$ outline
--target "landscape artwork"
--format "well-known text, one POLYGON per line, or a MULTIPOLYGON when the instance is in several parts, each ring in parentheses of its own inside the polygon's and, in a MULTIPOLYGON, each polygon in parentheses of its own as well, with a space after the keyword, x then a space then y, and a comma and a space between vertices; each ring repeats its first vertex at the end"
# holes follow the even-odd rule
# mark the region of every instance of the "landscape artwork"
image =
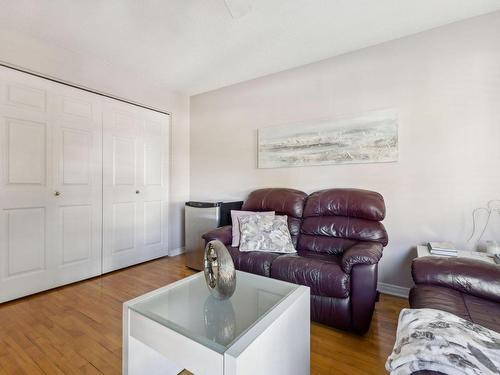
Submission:
POLYGON ((258 168, 272 168, 319 165, 357 163, 394 162, 398 160, 398 118, 396 110, 379 110, 352 117, 336 119, 312 121, 305 123, 274 126, 258 129, 258 168))

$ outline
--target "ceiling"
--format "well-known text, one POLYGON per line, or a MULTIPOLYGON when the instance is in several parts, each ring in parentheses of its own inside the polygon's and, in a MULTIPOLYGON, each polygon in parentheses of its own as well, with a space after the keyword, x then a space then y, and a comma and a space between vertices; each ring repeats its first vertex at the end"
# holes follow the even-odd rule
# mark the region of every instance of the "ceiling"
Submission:
POLYGON ((89 55, 154 80, 172 90, 192 95, 299 66, 474 16, 500 10, 500 0, 141 0, 0 0, 0 26, 36 36, 54 44, 85 55, 89 55))

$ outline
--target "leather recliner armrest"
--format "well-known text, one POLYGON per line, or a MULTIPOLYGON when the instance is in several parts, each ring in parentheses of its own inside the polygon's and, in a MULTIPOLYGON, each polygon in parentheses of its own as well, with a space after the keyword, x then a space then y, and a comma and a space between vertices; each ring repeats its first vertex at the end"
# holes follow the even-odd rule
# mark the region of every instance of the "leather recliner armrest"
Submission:
POLYGON ((350 274, 352 269, 354 265, 361 264, 370 265, 378 263, 382 256, 383 247, 381 243, 375 242, 360 242, 343 252, 341 263, 342 267, 345 273, 350 274))
POLYGON ((229 226, 225 226, 217 228, 213 230, 202 235, 202 237, 205 241, 206 243, 213 240, 217 240, 221 241, 224 245, 229 245, 229 247, 232 243, 232 225, 227 225, 229 226))
POLYGON ((482 261, 463 257, 451 258, 427 256, 413 260, 412 265, 412 275, 413 279, 416 284, 426 284, 447 287, 463 293, 490 300, 500 303, 500 266, 482 261))

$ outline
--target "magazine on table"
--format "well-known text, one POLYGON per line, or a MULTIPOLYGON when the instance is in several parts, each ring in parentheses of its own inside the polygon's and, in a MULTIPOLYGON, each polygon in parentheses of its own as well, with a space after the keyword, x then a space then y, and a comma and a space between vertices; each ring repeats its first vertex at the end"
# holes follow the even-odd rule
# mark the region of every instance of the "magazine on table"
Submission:
POLYGON ((453 243, 449 242, 429 242, 428 245, 429 251, 430 253, 435 255, 452 256, 456 256, 458 251, 453 243))

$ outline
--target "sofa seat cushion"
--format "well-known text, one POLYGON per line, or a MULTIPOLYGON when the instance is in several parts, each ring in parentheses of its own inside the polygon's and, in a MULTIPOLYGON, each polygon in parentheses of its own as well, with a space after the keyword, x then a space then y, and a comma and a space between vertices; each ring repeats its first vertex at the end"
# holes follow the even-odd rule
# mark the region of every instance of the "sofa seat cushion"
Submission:
POLYGON ((267 252, 255 251, 245 252, 241 252, 238 248, 226 246, 232 257, 236 269, 242 271, 264 276, 270 277, 271 263, 281 254, 267 252))
POLYGON ((500 333, 500 304, 492 301, 462 293, 453 289, 432 285, 416 285, 410 292, 410 306, 413 308, 431 308, 446 311, 500 333))
POLYGON ((345 298, 349 296, 350 288, 350 278, 348 274, 344 273, 341 267, 341 257, 337 256, 311 252, 300 252, 299 254, 289 255, 281 255, 273 261, 271 269, 271 277, 277 279, 311 287, 311 295, 323 296, 339 298, 345 298))

